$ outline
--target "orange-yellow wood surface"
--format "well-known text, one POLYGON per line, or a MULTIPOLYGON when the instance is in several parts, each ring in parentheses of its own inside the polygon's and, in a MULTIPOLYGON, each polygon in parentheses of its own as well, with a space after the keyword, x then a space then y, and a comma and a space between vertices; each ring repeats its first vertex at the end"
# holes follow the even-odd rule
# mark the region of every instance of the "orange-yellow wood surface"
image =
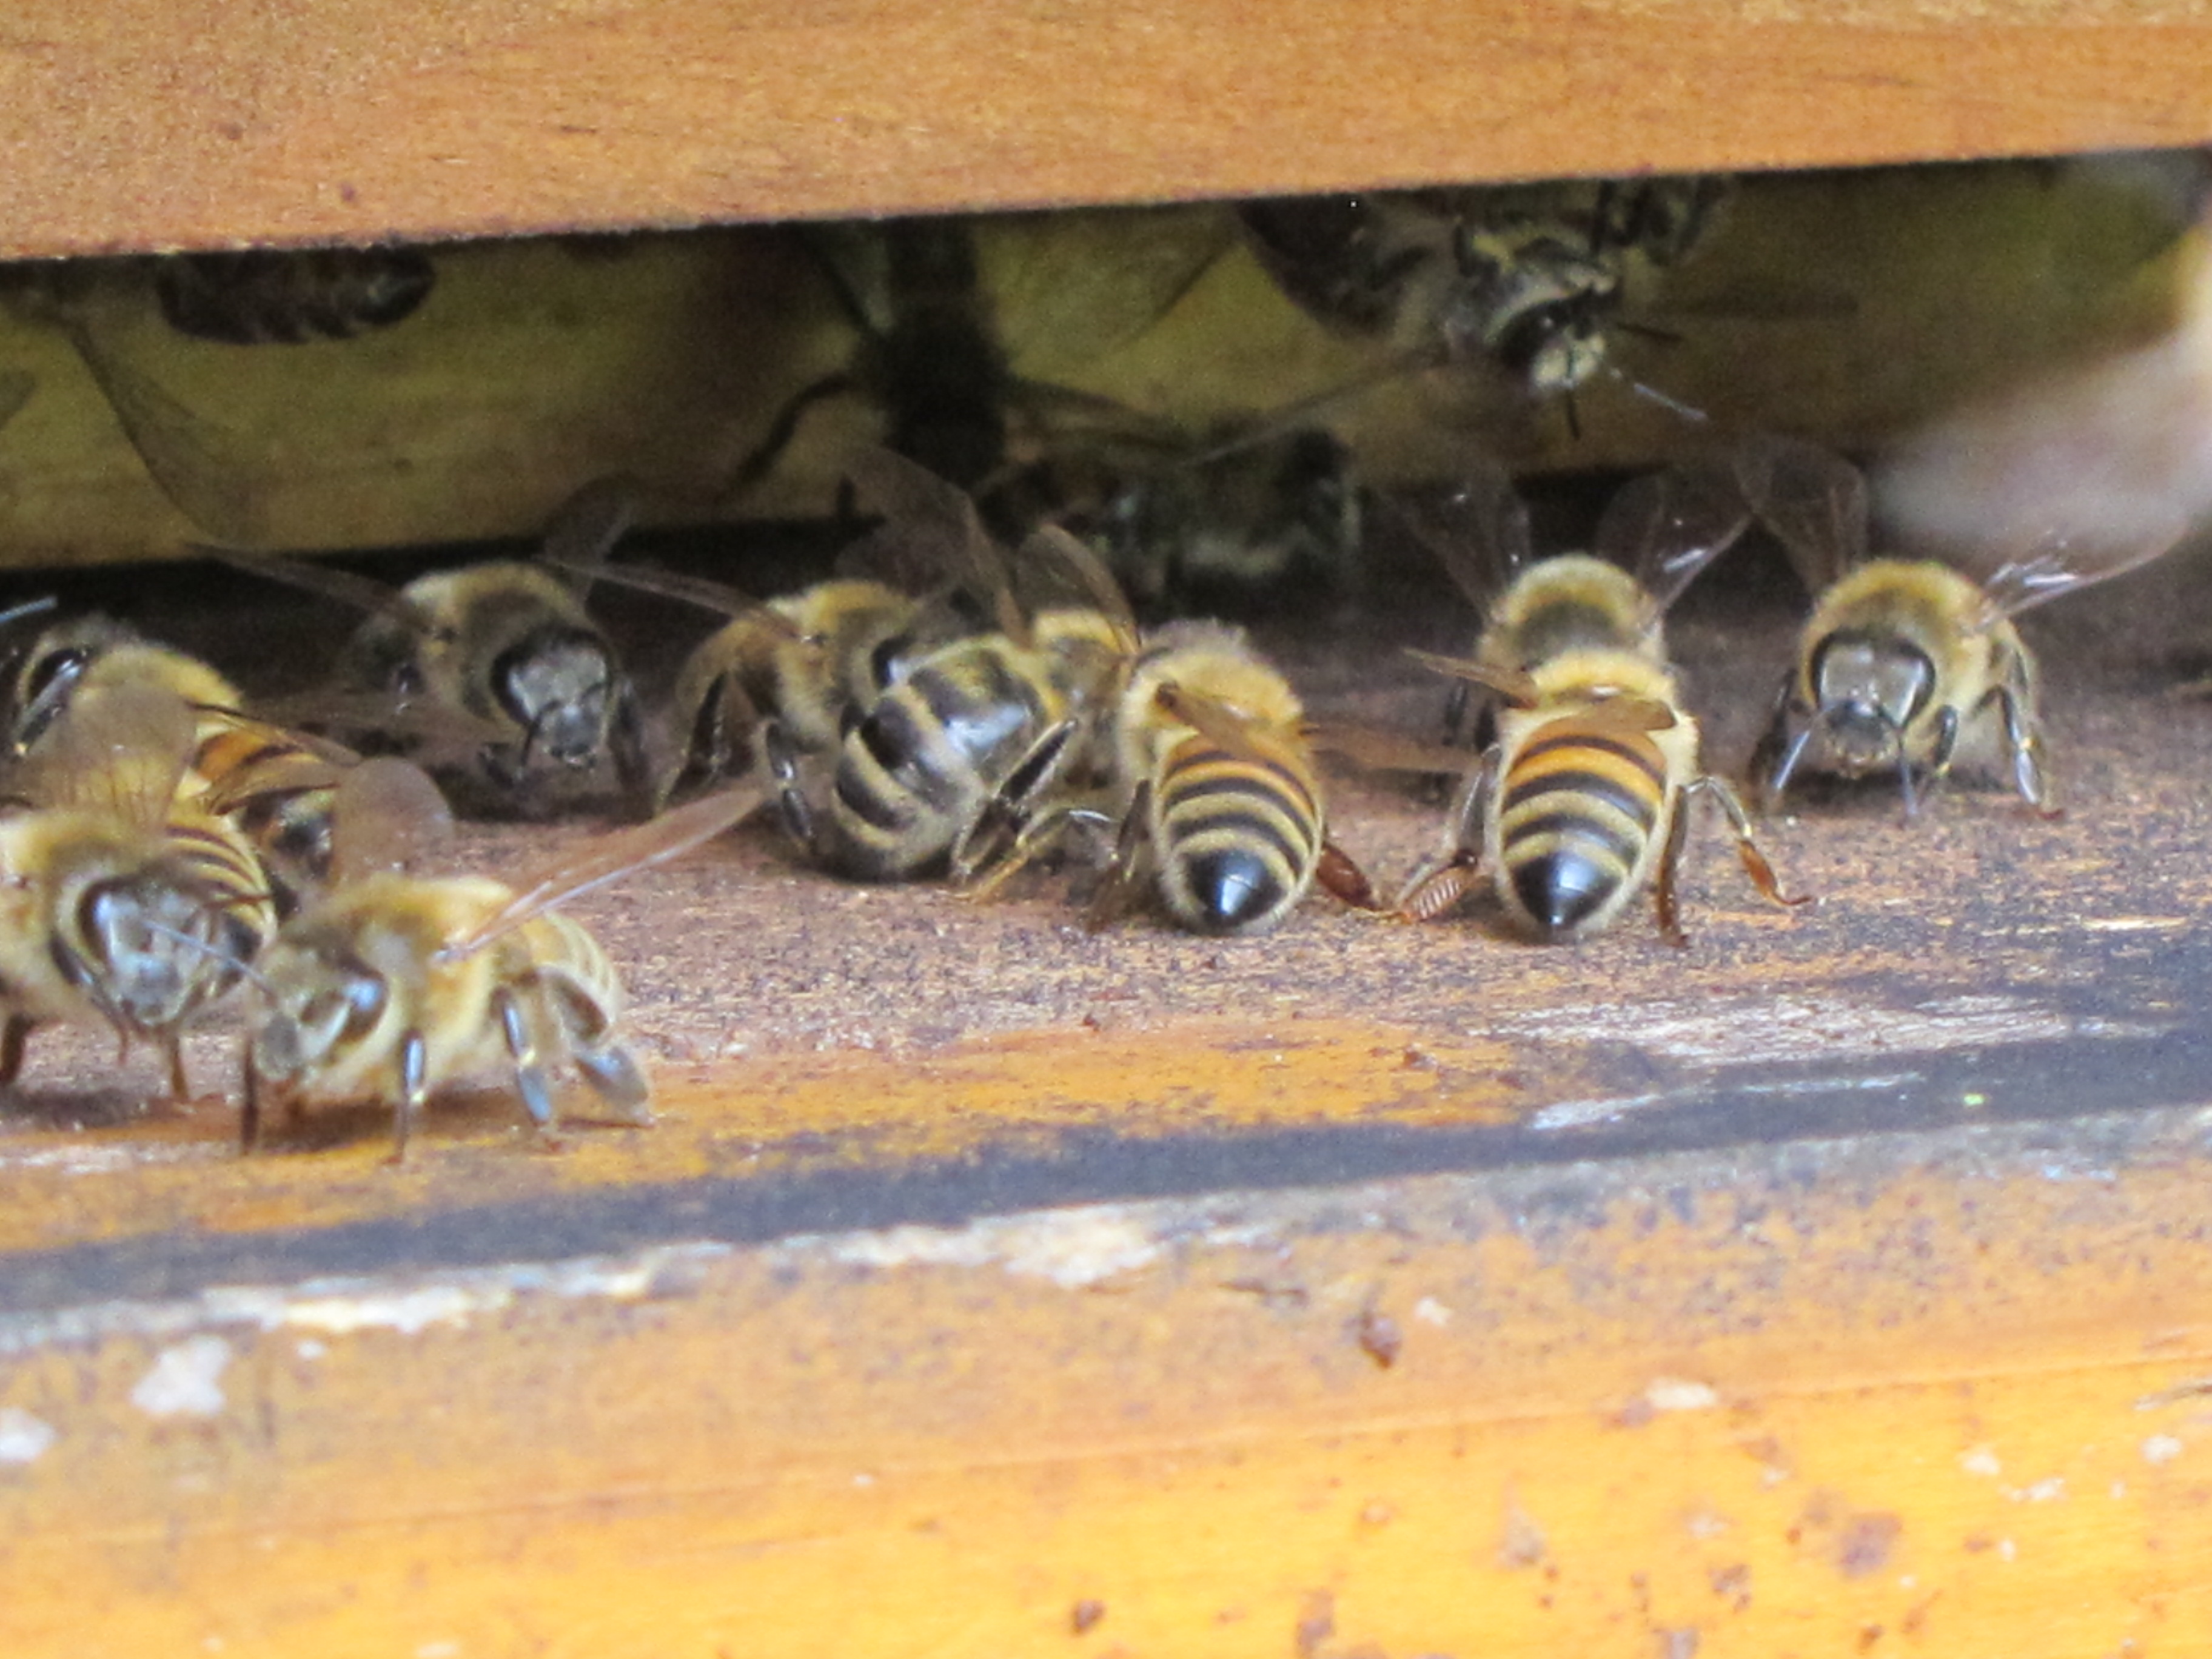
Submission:
MULTIPOLYGON (((904 1655, 1683 1656, 1785 1659, 1864 1653, 2197 1656, 2212 1643, 2212 1288, 2194 1133, 2185 1121, 2122 1168, 2039 1167, 2018 1143, 1925 1166, 1838 1152, 1814 1182, 1753 1156, 1727 1168, 1661 1159, 1560 1203, 1565 1177, 1426 1177, 1346 1188, 1110 1205, 731 1246, 685 1240, 578 1261, 149 1297, 0 1328, 0 1640, 11 1655, 904 1655)), ((338 1185, 389 1175, 349 1158, 338 1185)))
POLYGON ((318 0, 278 8, 21 0, 0 40, 0 249, 43 254, 264 240, 453 237, 581 227, 1243 194, 1465 179, 1820 164, 2197 143, 2212 136, 2212 16, 2197 3, 1873 0, 1831 8, 1736 0, 1413 0, 1387 6, 1300 3, 1258 14, 1236 0, 1001 0, 956 6, 899 0, 798 8, 719 0, 318 0))

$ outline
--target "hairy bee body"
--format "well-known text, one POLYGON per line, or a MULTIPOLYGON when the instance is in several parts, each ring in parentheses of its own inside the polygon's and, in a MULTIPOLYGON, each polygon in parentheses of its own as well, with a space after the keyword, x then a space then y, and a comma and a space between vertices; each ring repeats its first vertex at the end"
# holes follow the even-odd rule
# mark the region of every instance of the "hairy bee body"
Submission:
POLYGON ((1616 562, 1591 554, 1567 553, 1540 560, 1523 568, 1489 607, 1474 659, 1486 668, 1525 673, 1571 653, 1593 651, 1627 653, 1658 667, 1666 664, 1662 608, 1642 581, 1616 562))
POLYGON ((572 1060, 595 1091, 629 1116, 642 1115, 649 1096, 645 1076, 615 1030, 623 1004, 620 981, 599 941, 579 922, 556 914, 537 915, 474 951, 453 947, 515 898, 508 886, 485 877, 424 878, 387 872, 347 884, 286 924, 260 963, 270 1006, 248 1039, 249 1146, 257 1137, 260 1109, 270 1102, 295 1115, 310 1105, 372 1101, 395 1108, 402 1150, 413 1115, 441 1087, 504 1068, 513 1073, 534 1124, 550 1127, 555 1111, 542 1066, 549 1060, 572 1060))
POLYGON ((158 827, 132 823, 106 811, 46 807, 0 815, 0 981, 5 984, 6 1033, 0 1043, 0 1085, 15 1080, 30 1029, 48 1021, 106 1024, 120 1035, 152 1040, 167 1054, 173 1097, 186 1096, 178 1046, 184 1026, 231 991, 276 923, 252 852, 220 820, 186 812, 158 827))
POLYGON ((430 765, 462 808, 486 816, 543 817, 611 793, 638 802, 647 788, 642 732, 634 693, 613 647, 568 584, 543 564, 502 561, 426 575, 399 590, 398 605, 371 617, 348 642, 340 672, 341 689, 387 700, 398 718, 411 706, 457 711, 504 735, 474 746, 465 758, 430 765))
POLYGON ((2185 533, 2182 520, 2155 514, 2100 537, 2052 531, 2022 544, 1983 548, 1972 571, 1927 559, 1869 557, 1868 495, 1864 477, 1844 458, 1802 441, 1768 438, 1740 445, 1735 463, 1744 491, 1815 598, 1771 724, 1753 759, 1753 775, 1769 801, 1780 799, 1801 770, 1850 778, 1893 770, 1910 817, 1923 788, 1942 781, 1961 754, 1992 749, 2008 767, 2014 788, 2033 809, 2051 811, 2054 797, 2039 715, 2037 666, 2011 619, 2023 611, 2137 568, 2166 552, 2185 533))
POLYGON ((1676 687, 1665 668, 1634 653, 1577 650, 1558 655, 1532 672, 1539 698, 1532 707, 1499 710, 1492 796, 1485 812, 1484 864, 1492 871, 1499 899, 1521 928, 1547 941, 1571 939, 1603 929, 1647 886, 1669 840, 1684 786, 1698 775, 1698 726, 1679 707, 1676 687), (1650 731, 1605 718, 1602 702, 1615 697, 1634 697, 1673 712, 1673 723, 1650 731))
POLYGON ((69 619, 44 629, 23 653, 12 676, 7 707, 7 738, 9 754, 18 759, 27 754, 80 693, 128 684, 155 686, 172 692, 191 708, 239 708, 243 694, 216 669, 185 652, 149 640, 113 618, 94 614, 69 619))
POLYGON ((290 252, 250 251, 168 256, 157 263, 153 283, 161 311, 171 327, 187 336, 232 344, 298 343, 320 339, 344 339, 394 325, 412 314, 433 289, 436 273, 428 258, 417 251, 395 248, 332 249, 290 252))
POLYGON ((834 750, 849 728, 903 668, 900 647, 921 606, 915 598, 874 580, 838 580, 823 582, 735 617, 692 651, 679 671, 672 701, 684 748, 665 794, 710 782, 738 769, 754 725, 763 717, 775 718, 793 749, 809 755, 834 750))
POLYGON ((923 655, 877 696, 843 738, 830 793, 827 857, 843 872, 866 879, 896 879, 921 872, 952 852, 1036 749, 1092 696, 1119 653, 1119 631, 1100 613, 1072 607, 1047 609, 1031 619, 1032 643, 1022 644, 996 632, 953 641, 923 655))
POLYGON ((1124 823, 1134 812, 1161 904, 1178 926, 1206 934, 1254 933, 1276 926, 1311 889, 1324 848, 1322 794, 1315 763, 1301 732, 1304 708, 1286 680, 1251 647, 1240 630, 1215 623, 1181 623, 1154 635, 1131 669, 1114 721, 1112 740, 1124 823), (1192 704, 1200 701, 1216 715, 1193 722, 1192 704))
MULTIPOLYGON (((2033 657, 2014 626, 1975 581, 1939 562, 1881 559, 1858 565, 1820 594, 1802 633, 1802 648, 1780 716, 1783 755, 1795 754, 1792 768, 1855 779, 1880 770, 1943 775, 1957 755, 2010 743, 2019 793, 2033 806, 2046 805, 2049 792, 2036 714, 2037 674, 2033 657)), ((1787 773, 1772 790, 1787 788, 1787 773)))

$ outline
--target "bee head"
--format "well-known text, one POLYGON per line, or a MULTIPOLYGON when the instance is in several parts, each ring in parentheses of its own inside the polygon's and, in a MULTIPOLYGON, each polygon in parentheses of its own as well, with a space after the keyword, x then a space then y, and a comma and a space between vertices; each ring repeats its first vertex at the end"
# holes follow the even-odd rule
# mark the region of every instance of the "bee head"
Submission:
POLYGON ((223 994, 239 980, 258 943, 254 930, 210 894, 165 866, 158 865, 90 883, 76 897, 71 928, 56 936, 52 947, 56 966, 122 1028, 142 1031, 173 1030, 199 1007, 223 994))
POLYGON ((271 1005, 266 1018, 252 1038, 252 1064, 257 1075, 281 1082, 326 1064, 343 1046, 368 1040, 382 1018, 390 999, 386 979, 346 949, 311 946, 290 950, 281 964, 272 964, 267 975, 271 1005))
POLYGON ((1820 726, 1833 765, 1847 772, 1863 772, 1897 763, 1906 729, 1930 704, 1936 680, 1935 665, 1920 647, 1893 634, 1850 629, 1838 631, 1820 642, 1810 660, 1810 681, 1820 726))
POLYGON ((555 623, 532 631, 499 654, 491 668, 492 688, 502 708, 526 734, 514 769, 523 774, 539 763, 579 771, 594 767, 606 744, 619 673, 605 641, 589 629, 555 623))

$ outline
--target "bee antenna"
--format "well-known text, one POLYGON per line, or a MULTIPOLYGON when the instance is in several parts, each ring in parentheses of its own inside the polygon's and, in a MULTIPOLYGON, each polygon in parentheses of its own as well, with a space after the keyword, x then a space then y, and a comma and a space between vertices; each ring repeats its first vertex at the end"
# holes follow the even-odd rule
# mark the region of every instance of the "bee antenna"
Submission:
POLYGON ((1607 369, 1632 392, 1668 410, 1686 421, 1701 424, 1709 419, 1706 412, 1673 397, 1645 383, 1630 377, 1615 367, 1607 369))
POLYGON ((5 628, 25 617, 50 611, 57 608, 58 601, 55 596, 50 594, 40 598, 22 602, 0 611, 0 628, 5 628))
POLYGON ((274 995, 275 988, 252 964, 218 945, 149 917, 143 917, 141 923, 148 931, 180 944, 204 955, 219 959, 264 993, 274 995))

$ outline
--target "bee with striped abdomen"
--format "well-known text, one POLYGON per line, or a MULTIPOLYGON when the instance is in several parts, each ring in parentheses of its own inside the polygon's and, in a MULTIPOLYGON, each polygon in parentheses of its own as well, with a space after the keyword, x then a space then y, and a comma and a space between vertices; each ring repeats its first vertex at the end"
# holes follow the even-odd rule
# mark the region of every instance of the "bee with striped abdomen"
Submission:
POLYGON ((1850 779, 1893 771, 1898 778, 1908 817, 1962 755, 1994 755, 2007 769, 2020 797, 2039 812, 2056 810, 2039 714, 2037 664, 2011 620, 2027 609, 2130 570, 2166 552, 2184 533, 2182 519, 2152 520, 2119 541, 2094 546, 2056 538, 1976 574, 1936 560, 1868 557, 1868 501, 1863 475, 1843 458, 1807 443, 1771 439, 1744 446, 1738 460, 1747 493, 1814 596, 1814 610, 1800 632, 1795 665, 1751 765, 1762 799, 1778 802, 1802 773, 1850 779))
POLYGON ((1412 520, 1473 596, 1498 575, 1472 660, 1421 655, 1424 660, 1488 694, 1481 761, 1467 774, 1449 807, 1444 849, 1412 880, 1395 907, 1402 918, 1424 921, 1450 908, 1488 873, 1509 913, 1523 930, 1546 941, 1573 939, 1602 929, 1647 885, 1653 888, 1659 927, 1670 944, 1683 943, 1674 889, 1687 827, 1686 797, 1711 793, 1730 819, 1745 869, 1763 895, 1785 903, 1732 789, 1701 770, 1697 721, 1684 709, 1662 641, 1662 613, 1689 580, 1742 532, 1750 514, 1729 480, 1706 469, 1679 468, 1632 482, 1608 506, 1590 554, 1530 559, 1526 515, 1503 473, 1485 468, 1454 498, 1424 508, 1412 520))
POLYGON ((1192 932, 1216 935, 1262 933, 1280 922, 1317 881, 1347 902, 1372 907, 1364 876, 1326 837, 1323 796, 1299 698, 1285 679, 1235 627, 1200 621, 1169 624, 1140 642, 1103 568, 1073 538, 1049 533, 1036 550, 1057 558, 1100 598, 1096 615, 1109 622, 1121 653, 1111 674, 1036 745, 1037 759, 1016 771, 990 807, 988 829, 958 850, 954 872, 979 896, 990 892, 1079 823, 1112 831, 1115 847, 1089 916, 1099 926, 1149 884, 1171 920, 1192 932))
POLYGON ((193 714, 169 690, 134 683, 82 690, 11 773, 7 793, 24 809, 0 815, 0 985, 8 1022, 0 1043, 0 1083, 14 1080, 30 1030, 43 1022, 106 1023, 121 1035, 152 1040, 166 1054, 173 1099, 190 1097, 180 1054, 183 1029, 236 986, 277 924, 267 881, 253 848, 234 827, 179 788, 195 747, 193 714))
MULTIPOLYGON (((884 514, 882 533, 920 568, 939 572, 989 620, 899 655, 876 695, 846 721, 818 805, 803 781, 803 754, 778 721, 764 732, 764 748, 787 827, 829 866, 863 880, 902 879, 964 858, 964 846, 993 803, 1016 777, 1041 781, 1074 753, 1060 746, 1073 717, 1111 673, 1123 650, 1124 626, 1082 595, 1030 604, 1015 593, 1015 574, 986 532, 967 493, 890 451, 865 451, 851 467, 864 505, 884 514)), ((1044 550, 1066 533, 1045 530, 1013 556, 1017 572, 1035 575, 1058 563, 1044 550)))
POLYGON ((556 908, 588 889, 677 855, 737 823, 763 799, 757 786, 738 785, 637 825, 600 836, 511 884, 485 877, 422 875, 411 869, 443 806, 428 778, 404 762, 368 761, 346 782, 338 802, 337 882, 330 894, 285 924, 255 975, 268 1006, 246 1039, 241 1148, 251 1152, 261 1142, 263 1114, 272 1104, 295 1120, 313 1105, 374 1101, 392 1107, 396 1158, 404 1157, 412 1127, 432 1094, 446 1085, 502 1069, 511 1079, 538 1137, 548 1139, 556 1116, 548 1066, 572 1061, 595 1097, 630 1122, 649 1122, 650 1083, 618 1030, 623 1000, 618 975, 593 933, 556 908))

